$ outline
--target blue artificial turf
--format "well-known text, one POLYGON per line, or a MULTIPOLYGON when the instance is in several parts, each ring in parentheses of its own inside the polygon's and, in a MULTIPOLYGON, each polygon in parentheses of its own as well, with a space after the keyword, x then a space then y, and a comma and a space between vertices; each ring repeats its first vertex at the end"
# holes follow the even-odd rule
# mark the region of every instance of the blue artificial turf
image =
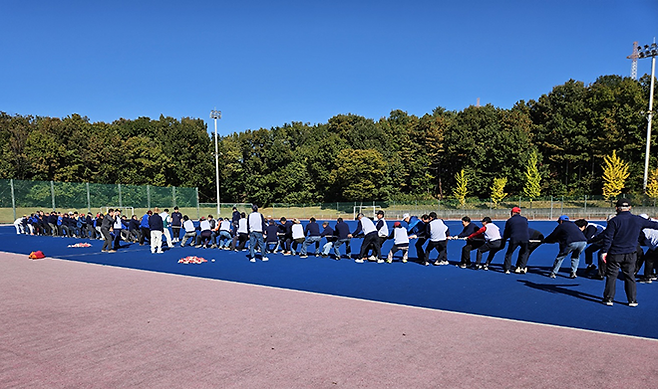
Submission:
MULTIPOLYGON (((612 308, 601 304, 604 282, 582 276, 576 279, 568 279, 570 262, 567 258, 557 279, 547 278, 557 251, 557 244, 544 244, 534 252, 529 260, 529 273, 524 275, 501 273, 504 250, 497 254, 489 271, 456 268, 464 241, 448 241, 449 266, 422 266, 413 262, 401 263, 399 257, 391 264, 379 264, 370 262, 359 264, 347 259, 315 258, 302 259, 296 256, 270 255, 270 262, 249 263, 248 252, 232 252, 214 249, 181 248, 177 246, 158 255, 150 253, 149 247, 123 243, 125 247, 113 254, 101 253, 102 241, 91 241, 92 248, 66 248, 71 244, 84 241, 80 239, 16 235, 13 226, 0 227, 0 247, 2 251, 25 254, 39 249, 49 257, 106 265, 269 286, 459 312, 638 336, 658 339, 658 284, 637 284, 639 306, 633 309, 627 306, 622 281, 618 281, 615 304, 612 308), (191 255, 207 258, 209 262, 198 265, 177 263, 179 259, 191 255)), ((555 226, 556 222, 531 222, 531 226, 547 235, 555 226)), ((453 235, 461 232, 461 222, 447 222, 453 235)), ((357 254, 361 239, 353 239, 352 252, 357 254)), ((381 251, 387 254, 393 242, 387 241, 381 251)), ((580 273, 584 274, 584 257, 581 256, 580 273)), ((417 256, 411 243, 410 258, 417 256)), ((504 222, 495 222, 502 229, 504 222)), ((513 337, 513 333, 500 335, 513 337)))

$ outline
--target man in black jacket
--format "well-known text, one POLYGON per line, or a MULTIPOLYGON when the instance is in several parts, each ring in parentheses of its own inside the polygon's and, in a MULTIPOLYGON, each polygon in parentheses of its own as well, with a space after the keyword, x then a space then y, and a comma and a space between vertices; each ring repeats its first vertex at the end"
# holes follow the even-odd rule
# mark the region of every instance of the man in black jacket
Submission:
POLYGON ((636 297, 636 281, 634 276, 637 252, 638 238, 642 229, 646 228, 653 229, 658 229, 658 223, 630 213, 631 205, 628 200, 622 198, 616 202, 617 215, 610 220, 603 234, 603 244, 601 257, 607 265, 603 303, 612 307, 616 291, 616 281, 620 268, 624 276, 625 293, 630 307, 634 307, 638 305, 636 297))

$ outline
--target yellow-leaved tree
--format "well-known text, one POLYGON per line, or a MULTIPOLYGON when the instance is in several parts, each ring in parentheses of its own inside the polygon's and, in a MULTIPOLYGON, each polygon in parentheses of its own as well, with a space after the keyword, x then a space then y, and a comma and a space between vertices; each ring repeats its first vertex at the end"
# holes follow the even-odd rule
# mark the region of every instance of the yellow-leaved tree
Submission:
POLYGON ((616 155, 616 151, 613 150, 612 154, 608 156, 604 156, 603 173, 603 195, 610 200, 616 197, 621 193, 625 186, 625 181, 629 176, 629 165, 616 155))
POLYGON ((658 197, 658 167, 657 169, 652 170, 649 176, 646 189, 646 193, 649 198, 653 200, 654 206, 658 197))
POLYGON ((461 207, 465 206, 465 201, 468 190, 467 185, 468 187, 468 179, 463 168, 461 171, 455 174, 456 185, 454 191, 453 189, 453 194, 458 201, 461 207))
POLYGON ((493 183, 491 187, 491 199, 495 207, 508 195, 503 191, 507 183, 507 177, 501 178, 494 178, 493 183))

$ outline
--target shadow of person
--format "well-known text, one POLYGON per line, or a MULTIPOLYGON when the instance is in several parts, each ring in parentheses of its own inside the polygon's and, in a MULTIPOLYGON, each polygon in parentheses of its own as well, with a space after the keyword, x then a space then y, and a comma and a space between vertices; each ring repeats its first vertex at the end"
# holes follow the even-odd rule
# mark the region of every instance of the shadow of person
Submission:
POLYGON ((518 280, 518 282, 525 284, 525 286, 536 289, 542 291, 552 293, 557 293, 566 295, 578 298, 589 301, 594 302, 600 303, 602 301, 602 297, 598 296, 572 289, 569 288, 578 286, 578 284, 560 284, 548 283, 550 284, 536 283, 531 281, 525 280, 518 280))

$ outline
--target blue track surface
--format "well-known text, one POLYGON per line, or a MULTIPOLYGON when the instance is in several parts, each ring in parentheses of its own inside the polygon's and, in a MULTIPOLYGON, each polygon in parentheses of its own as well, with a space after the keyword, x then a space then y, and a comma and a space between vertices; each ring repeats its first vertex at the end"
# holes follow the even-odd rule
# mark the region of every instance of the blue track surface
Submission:
MULTIPOLYGON (((92 241, 91 248, 66 248, 71 244, 84 241, 77 239, 16 235, 13 226, 0 227, 0 251, 26 254, 40 249, 49 257, 99 264, 270 286, 408 305, 572 327, 658 339, 658 283, 637 285, 639 306, 633 309, 627 306, 622 282, 618 280, 617 295, 613 308, 600 304, 604 282, 583 277, 569 280, 569 259, 565 260, 562 271, 556 280, 547 277, 557 252, 557 245, 543 245, 534 252, 529 260, 529 273, 524 275, 506 275, 500 270, 505 251, 497 253, 492 270, 487 271, 456 268, 454 264, 458 262, 463 241, 450 241, 447 248, 451 266, 427 267, 411 262, 404 264, 398 260, 391 264, 357 263, 346 259, 316 258, 301 259, 295 256, 269 255, 270 262, 249 263, 246 252, 235 253, 221 250, 176 247, 160 255, 150 254, 148 246, 129 245, 113 254, 100 253, 102 241, 92 241), (177 260, 189 255, 205 257, 210 262, 199 265, 178 264, 177 260)), ((531 227, 548 234, 556 226, 555 222, 531 222, 531 227)), ((447 222, 453 234, 461 232, 461 222, 447 222)), ((357 253, 361 240, 354 239, 352 251, 357 253)), ((382 251, 387 253, 393 242, 387 241, 382 251)), ((581 257, 580 273, 584 273, 584 258, 581 257)), ((415 257, 413 246, 409 258, 415 257)), ((495 222, 502 229, 504 222, 495 222)))

